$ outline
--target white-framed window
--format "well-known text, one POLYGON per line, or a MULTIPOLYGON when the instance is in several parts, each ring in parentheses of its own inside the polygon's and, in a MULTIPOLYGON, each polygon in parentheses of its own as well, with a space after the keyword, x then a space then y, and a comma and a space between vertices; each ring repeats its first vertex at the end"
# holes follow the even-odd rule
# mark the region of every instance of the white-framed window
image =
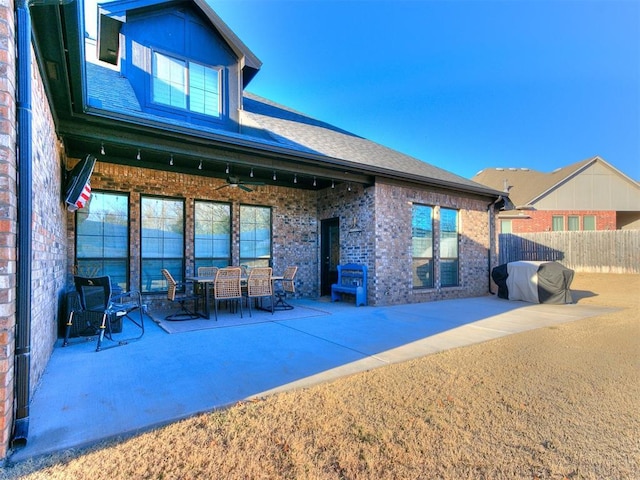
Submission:
POLYGON ((568 231, 579 231, 580 229, 580 217, 576 215, 570 215, 567 217, 567 221, 568 231))
POLYGON ((564 231, 564 216, 559 215, 556 215, 552 216, 552 231, 564 231))
POLYGON ((596 229, 596 217, 593 215, 587 215, 583 216, 583 230, 586 231, 595 231, 596 229))
POLYGON ((219 117, 221 113, 221 67, 213 67, 190 61, 170 56, 154 51, 152 62, 152 81, 151 98, 153 103, 175 108, 187 110, 200 114, 215 117, 219 117))
POLYGON ((500 220, 500 233, 506 234, 508 233, 512 233, 512 220, 510 219, 504 219, 500 220))

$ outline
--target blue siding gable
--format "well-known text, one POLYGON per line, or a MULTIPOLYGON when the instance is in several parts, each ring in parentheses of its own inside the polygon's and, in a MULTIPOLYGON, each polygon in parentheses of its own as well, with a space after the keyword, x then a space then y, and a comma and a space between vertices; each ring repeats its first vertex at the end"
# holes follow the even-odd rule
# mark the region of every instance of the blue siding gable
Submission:
POLYGON ((238 112, 241 97, 238 58, 217 31, 194 8, 184 5, 180 7, 169 7, 129 13, 121 31, 125 41, 121 63, 121 72, 130 82, 143 112, 186 122, 196 125, 234 131, 238 131, 238 112), (152 60, 154 52, 188 62, 193 61, 209 67, 221 67, 221 115, 216 117, 195 113, 185 109, 171 107, 152 102, 152 60))

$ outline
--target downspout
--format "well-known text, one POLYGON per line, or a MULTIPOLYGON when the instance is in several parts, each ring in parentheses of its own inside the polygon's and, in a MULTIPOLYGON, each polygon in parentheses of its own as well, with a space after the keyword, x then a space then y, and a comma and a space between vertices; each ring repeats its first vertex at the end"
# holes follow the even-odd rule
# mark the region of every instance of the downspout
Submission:
POLYGON ((17 116, 17 155, 18 177, 18 223, 17 227, 18 243, 17 276, 16 288, 17 294, 15 341, 15 391, 16 409, 12 445, 19 446, 26 444, 28 434, 30 393, 31 311, 32 290, 31 285, 32 257, 32 120, 31 97, 31 19, 27 0, 17 0, 16 5, 17 90, 16 94, 17 116))
POLYGON ((500 196, 497 198, 487 206, 488 220, 489 244, 487 259, 488 263, 488 293, 492 295, 496 294, 492 291, 491 284, 491 256, 492 246, 494 238, 494 234, 492 226, 492 215, 493 207, 500 202, 504 200, 502 196, 500 196))

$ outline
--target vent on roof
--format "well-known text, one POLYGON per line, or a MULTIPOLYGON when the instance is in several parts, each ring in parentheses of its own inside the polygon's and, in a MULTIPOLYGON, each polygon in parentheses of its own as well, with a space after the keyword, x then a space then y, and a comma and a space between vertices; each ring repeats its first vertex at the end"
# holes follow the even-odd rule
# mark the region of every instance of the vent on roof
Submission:
POLYGON ((478 171, 475 175, 475 176, 479 175, 484 171, 482 170, 478 171))
POLYGON ((498 171, 502 171, 505 169, 501 167, 497 167, 496 170, 498 171))
POLYGON ((508 169, 511 171, 517 171, 517 168, 511 167, 508 169))
POLYGON ((520 169, 523 171, 529 171, 530 169, 525 167, 520 169))
POLYGON ((561 170, 562 168, 560 167, 558 168, 555 169, 555 171, 554 169, 552 173, 555 173, 561 170))

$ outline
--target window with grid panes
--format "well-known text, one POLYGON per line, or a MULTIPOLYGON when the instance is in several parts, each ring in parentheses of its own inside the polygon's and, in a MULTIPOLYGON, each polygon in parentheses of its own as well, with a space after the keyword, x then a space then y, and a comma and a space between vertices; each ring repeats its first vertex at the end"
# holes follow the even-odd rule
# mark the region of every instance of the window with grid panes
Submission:
POLYGON ((440 273, 440 285, 444 287, 457 286, 459 283, 459 263, 458 240, 458 211, 452 209, 440 208, 440 257, 439 261, 440 273))
POLYGON ((198 268, 208 266, 224 267, 231 264, 231 205, 224 203, 201 201, 195 201, 195 224, 194 228, 195 234, 194 243, 195 269, 196 273, 198 268))
POLYGON ((249 267, 260 266, 270 266, 271 262, 271 208, 265 207, 240 205, 240 265, 245 265, 249 267))
POLYGON ((413 288, 433 288, 434 284, 433 259, 433 207, 422 205, 413 205, 412 212, 412 262, 413 284, 413 288))
POLYGON ((141 291, 146 292, 155 292, 166 291, 166 281, 162 275, 161 270, 165 267, 178 283, 184 280, 184 200, 149 197, 142 196, 141 201, 141 291))
POLYGON ((129 252, 129 219, 128 196, 123 194, 94 191, 87 205, 76 212, 76 274, 87 277, 102 276, 106 275, 110 276, 112 285, 116 285, 124 290, 128 290, 129 252))

